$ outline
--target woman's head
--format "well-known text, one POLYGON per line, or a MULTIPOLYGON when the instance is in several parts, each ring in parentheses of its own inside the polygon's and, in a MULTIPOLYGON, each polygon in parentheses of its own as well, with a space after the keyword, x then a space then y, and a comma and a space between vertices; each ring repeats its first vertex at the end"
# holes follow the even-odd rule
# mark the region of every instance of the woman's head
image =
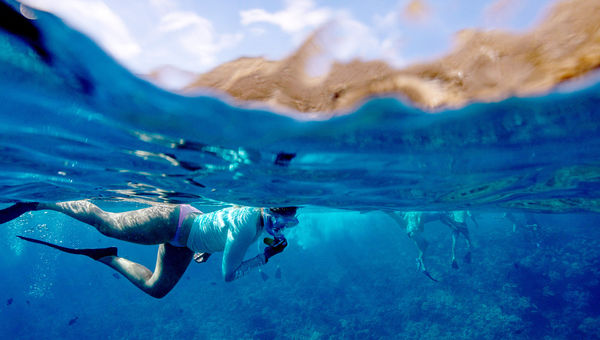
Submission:
POLYGON ((265 222, 265 230, 274 237, 280 239, 284 237, 282 231, 285 227, 292 227, 298 224, 298 220, 295 216, 297 211, 297 207, 281 207, 277 208, 270 208, 264 210, 265 222))
POLYGON ((269 210, 276 214, 285 215, 283 216, 288 215, 295 216, 295 215, 297 211, 297 207, 279 207, 277 208, 270 208, 269 210))

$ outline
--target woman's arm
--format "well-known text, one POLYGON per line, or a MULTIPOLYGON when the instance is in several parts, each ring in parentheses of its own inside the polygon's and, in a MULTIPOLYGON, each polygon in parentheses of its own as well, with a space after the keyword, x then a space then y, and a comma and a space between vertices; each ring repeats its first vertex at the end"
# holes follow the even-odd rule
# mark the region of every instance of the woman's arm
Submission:
MULTIPOLYGON (((270 257, 282 252, 288 244, 285 238, 280 239, 265 239, 265 243, 268 245, 265 249, 263 254, 260 254, 246 261, 242 261, 249 244, 242 252, 242 249, 235 249, 236 245, 233 245, 228 249, 226 245, 223 262, 223 268, 222 268, 225 281, 229 282, 237 279, 247 274, 253 269, 261 266, 267 263, 270 257), (241 258, 236 256, 241 253, 242 254, 241 258)), ((231 244, 235 244, 237 242, 231 242, 231 244)))
POLYGON ((244 257, 249 247, 256 240, 257 234, 261 231, 257 227, 259 220, 259 216, 253 214, 249 214, 242 217, 244 221, 238 221, 237 227, 233 227, 228 230, 226 242, 223 255, 222 266, 222 274, 225 281, 229 282, 237 279, 245 275, 253 269, 261 266, 265 264, 267 260, 263 254, 259 254, 253 258, 244 261, 244 257))
POLYGON ((253 269, 263 265, 267 262, 264 254, 260 254, 255 257, 245 261, 243 259, 247 250, 254 240, 254 236, 250 228, 245 228, 235 233, 229 230, 223 256, 222 269, 223 279, 228 282, 235 280, 245 275, 253 269))
POLYGON ((258 268, 266 263, 266 259, 264 254, 260 254, 252 258, 242 262, 235 270, 224 273, 224 279, 226 282, 230 282, 240 278, 251 272, 254 268, 258 268))
POLYGON ((227 239, 224 250, 222 266, 222 274, 225 281, 229 282, 237 279, 245 275, 254 269, 263 265, 268 262, 269 258, 283 251, 287 245, 285 238, 277 239, 265 239, 265 244, 269 245, 265 249, 263 253, 245 261, 243 260, 247 250, 261 232, 263 228, 258 228, 259 219, 248 218, 245 222, 240 224, 242 227, 238 229, 234 228, 228 230, 227 239))

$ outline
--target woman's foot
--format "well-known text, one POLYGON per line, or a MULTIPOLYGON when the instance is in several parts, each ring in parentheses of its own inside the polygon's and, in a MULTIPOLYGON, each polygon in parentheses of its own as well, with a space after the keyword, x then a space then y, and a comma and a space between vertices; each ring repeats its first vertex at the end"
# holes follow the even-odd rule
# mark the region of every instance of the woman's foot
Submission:
POLYGON ((8 222, 18 217, 27 212, 37 210, 38 202, 19 202, 9 207, 1 210, 0 211, 0 224, 8 222))
POLYGON ((455 269, 459 269, 459 267, 457 263, 456 259, 452 259, 452 268, 455 269))

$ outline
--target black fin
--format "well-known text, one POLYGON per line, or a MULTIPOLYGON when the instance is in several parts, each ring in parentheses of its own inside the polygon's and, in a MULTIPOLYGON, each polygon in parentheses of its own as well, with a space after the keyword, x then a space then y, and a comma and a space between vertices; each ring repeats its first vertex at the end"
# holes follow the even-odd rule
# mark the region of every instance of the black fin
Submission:
POLYGON ((80 249, 76 249, 59 246, 48 242, 43 241, 22 236, 16 236, 23 240, 48 246, 70 254, 83 255, 87 256, 95 260, 108 256, 117 256, 117 247, 102 248, 80 249))
POLYGON ((424 270, 425 271, 422 271, 424 275, 425 275, 433 281, 435 282, 439 282, 439 281, 432 277, 428 271, 424 270))
POLYGON ((7 208, 0 210, 0 224, 8 222, 18 217, 27 212, 31 211, 35 209, 38 203, 34 202, 27 203, 19 202, 7 208))

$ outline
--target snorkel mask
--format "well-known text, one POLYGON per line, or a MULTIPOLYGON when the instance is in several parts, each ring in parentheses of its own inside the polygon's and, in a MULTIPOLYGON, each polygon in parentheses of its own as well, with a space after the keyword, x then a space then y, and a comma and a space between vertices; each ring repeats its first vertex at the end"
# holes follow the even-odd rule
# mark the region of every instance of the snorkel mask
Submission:
POLYGON ((264 223, 265 231, 272 236, 277 240, 285 240, 282 230, 287 227, 292 227, 298 224, 298 220, 295 216, 295 214, 291 215, 285 215, 274 212, 270 209, 264 209, 263 213, 264 217, 264 223))

